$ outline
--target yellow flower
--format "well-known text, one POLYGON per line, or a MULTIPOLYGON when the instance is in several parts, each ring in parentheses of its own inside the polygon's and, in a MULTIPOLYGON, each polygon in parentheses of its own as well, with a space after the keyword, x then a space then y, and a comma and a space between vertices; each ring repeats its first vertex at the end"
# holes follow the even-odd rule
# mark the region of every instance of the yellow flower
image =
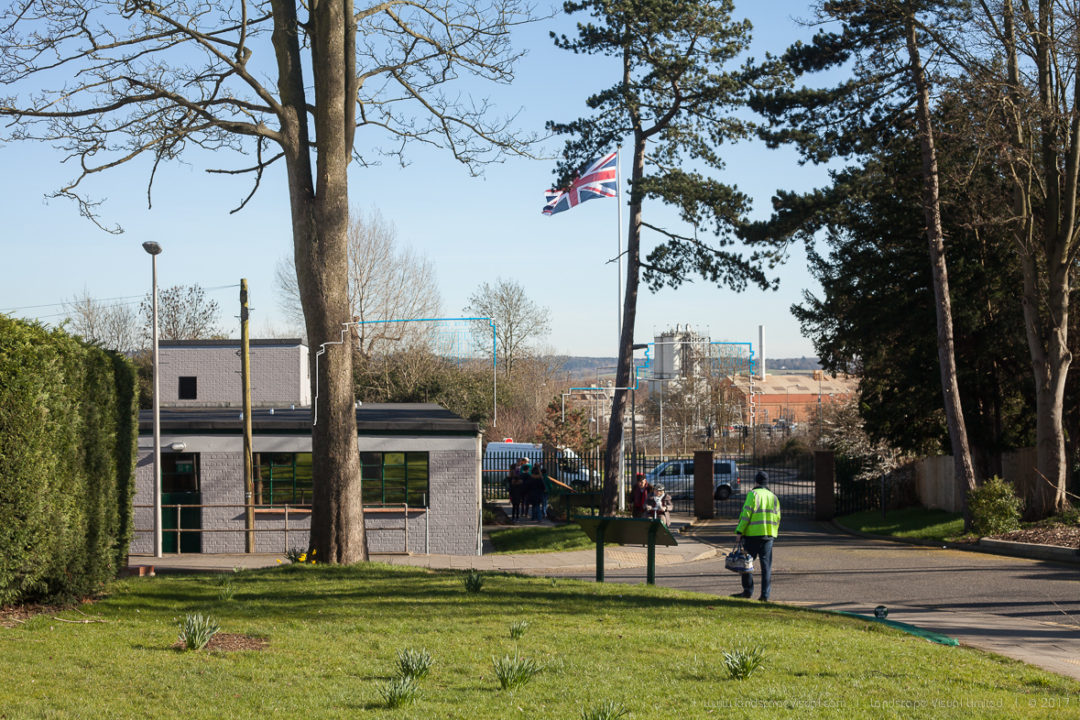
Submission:
POLYGON ((283 561, 279 558, 277 558, 276 561, 279 564, 283 563, 281 562, 283 561))
POLYGON ((299 562, 303 563, 306 562, 306 553, 299 555, 299 562))

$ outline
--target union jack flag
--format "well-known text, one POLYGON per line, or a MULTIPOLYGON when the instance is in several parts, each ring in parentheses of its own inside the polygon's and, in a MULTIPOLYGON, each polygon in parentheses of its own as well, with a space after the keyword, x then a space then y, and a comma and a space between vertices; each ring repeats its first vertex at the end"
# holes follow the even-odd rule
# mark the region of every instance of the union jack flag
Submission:
POLYGON ((585 201, 597 198, 615 197, 617 193, 617 180, 616 175, 617 153, 614 152, 593 162, 573 181, 568 189, 558 190, 549 190, 545 192, 547 203, 543 209, 543 215, 551 215, 572 208, 585 201))

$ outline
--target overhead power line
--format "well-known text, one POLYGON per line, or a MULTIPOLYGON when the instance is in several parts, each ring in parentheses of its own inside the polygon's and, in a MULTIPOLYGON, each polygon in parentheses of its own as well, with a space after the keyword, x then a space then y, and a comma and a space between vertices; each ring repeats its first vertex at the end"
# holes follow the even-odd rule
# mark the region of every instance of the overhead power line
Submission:
MULTIPOLYGON (((28 306, 0 308, 0 313, 7 314, 43 308, 62 307, 78 304, 80 298, 52 303, 28 306)), ((136 304, 146 297, 146 293, 140 295, 122 296, 101 299, 89 298, 93 303, 115 303, 106 307, 117 307, 136 304), (130 302, 114 302, 126 300, 130 302)), ((239 287, 239 283, 234 284, 202 288, 206 292, 212 292, 239 287)), ((41 319, 67 314, 65 311, 49 315, 37 315, 41 319)))

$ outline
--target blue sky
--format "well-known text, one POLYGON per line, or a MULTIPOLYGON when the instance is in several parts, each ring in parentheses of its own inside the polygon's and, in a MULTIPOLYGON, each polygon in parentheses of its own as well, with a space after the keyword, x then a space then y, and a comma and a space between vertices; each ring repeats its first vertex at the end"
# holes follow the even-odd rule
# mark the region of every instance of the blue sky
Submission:
MULTIPOLYGON (((71 179, 73 172, 50 147, 25 143, 0 146, 5 231, 2 240, 5 271, 0 288, 0 311, 56 322, 63 308, 51 306, 85 290, 98 299, 139 296, 149 290, 150 262, 140 243, 154 239, 165 248, 159 259, 159 285, 200 283, 221 304, 224 328, 237 336, 238 283, 241 277, 249 279, 255 336, 266 327, 282 326, 273 276, 276 261, 291 250, 287 196, 281 167, 276 169, 244 212, 228 214, 250 189, 242 181, 206 174, 202 163, 174 164, 158 170, 152 210, 146 209, 147 162, 112 171, 92 184, 92 195, 108 200, 101 210, 106 221, 125 227, 124 235, 108 235, 80 217, 73 203, 42 198, 71 179)), ((508 159, 475 179, 444 153, 417 148, 409 152, 411 164, 403 169, 390 161, 377 168, 354 168, 349 181, 353 205, 377 209, 397 226, 399 240, 429 258, 435 266, 446 317, 459 315, 479 284, 502 276, 519 280, 533 300, 549 309, 552 330, 544 345, 555 353, 614 357, 616 344, 617 280, 613 259, 617 244, 617 203, 600 199, 552 217, 542 217, 543 191, 551 185, 552 160, 508 159)), ((777 273, 781 290, 736 293, 697 281, 653 294, 641 288, 635 338, 641 343, 678 323, 706 331, 714 340, 757 341, 759 325, 764 325, 768 357, 813 355, 813 349, 788 311, 806 289, 817 292, 800 248, 777 273)), ((541 132, 546 120, 567 120, 583 115, 586 95, 613 81, 603 61, 555 50, 547 36, 550 29, 570 30, 565 17, 522 28, 515 36, 517 46, 528 50, 511 87, 489 87, 484 90, 506 113, 521 109, 517 121, 523 129, 541 132)), ((766 215, 775 189, 807 189, 826 181, 821 168, 799 167, 791 150, 771 151, 751 142, 725 149, 728 166, 723 178, 753 196, 757 214, 766 215)), ((736 1, 736 17, 747 17, 754 23, 754 56, 781 51, 790 41, 810 34, 791 19, 806 14, 806 3, 781 0, 768 3, 736 1)), ((224 158, 216 166, 238 166, 237 158, 224 158)), ((546 148, 551 155, 561 146, 556 138, 546 148)), ((361 133, 357 144, 374 141, 361 133)))

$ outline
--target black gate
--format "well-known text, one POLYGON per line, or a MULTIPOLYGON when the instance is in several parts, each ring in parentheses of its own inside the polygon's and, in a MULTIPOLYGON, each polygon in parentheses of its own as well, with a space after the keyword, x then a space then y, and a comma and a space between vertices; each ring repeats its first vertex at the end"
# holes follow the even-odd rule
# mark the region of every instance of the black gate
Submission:
MULTIPOLYGON (((813 518, 815 511, 814 461, 812 454, 770 455, 759 457, 718 453, 713 456, 715 469, 713 494, 716 518, 736 518, 741 510, 748 491, 753 488, 758 470, 764 470, 769 476, 769 487, 780 499, 782 516, 813 518)), ((634 484, 634 473, 644 473, 651 485, 662 484, 673 499, 673 511, 678 514, 694 514, 693 456, 634 456, 627 454, 623 467, 626 475, 625 487, 628 495, 634 484)), ((597 492, 603 489, 603 459, 598 451, 583 457, 566 458, 554 453, 541 453, 538 449, 530 461, 542 463, 548 476, 565 483, 577 492, 597 492)), ((508 499, 507 475, 514 458, 485 456, 483 463, 483 501, 488 502, 508 499)))
MULTIPOLYGON (((725 475, 714 475, 714 511, 717 518, 737 519, 748 493, 754 486, 757 473, 763 470, 769 477, 769 487, 780 499, 782 517, 815 518, 814 464, 812 455, 772 456, 761 457, 721 455, 716 454, 713 461, 734 460, 737 470, 737 482, 730 483, 725 475), (725 483, 730 485, 730 495, 724 488, 725 483)), ((695 514, 693 482, 684 475, 679 484, 672 486, 665 482, 665 490, 671 493, 675 512, 681 514, 695 514)), ((689 458, 648 458, 646 475, 651 483, 656 479, 663 483, 662 468, 670 468, 674 461, 688 462, 689 458)))

